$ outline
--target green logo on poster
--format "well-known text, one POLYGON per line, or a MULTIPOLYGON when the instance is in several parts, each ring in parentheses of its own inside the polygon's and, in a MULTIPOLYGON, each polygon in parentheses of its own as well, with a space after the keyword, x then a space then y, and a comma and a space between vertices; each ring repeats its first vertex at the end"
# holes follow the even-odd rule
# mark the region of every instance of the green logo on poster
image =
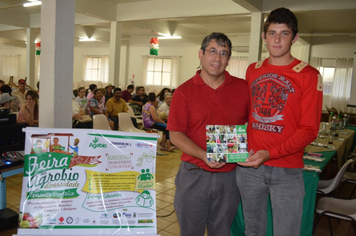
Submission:
POLYGON ((98 137, 95 137, 91 143, 90 143, 89 147, 92 147, 93 149, 100 148, 105 148, 108 146, 104 143, 98 143, 99 139, 98 137))

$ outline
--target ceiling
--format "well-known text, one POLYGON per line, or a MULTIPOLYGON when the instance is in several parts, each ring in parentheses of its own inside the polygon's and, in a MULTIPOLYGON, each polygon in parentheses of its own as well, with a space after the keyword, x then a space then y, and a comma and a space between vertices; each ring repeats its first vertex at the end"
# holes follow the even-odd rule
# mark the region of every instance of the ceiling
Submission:
MULTIPOLYGON (((278 7, 279 0, 182 0, 178 1, 172 0, 76 0, 75 31, 75 47, 100 47, 109 45, 111 20, 122 22, 122 44, 148 44, 150 37, 157 37, 159 33, 182 36, 181 40, 160 40, 160 45, 165 44, 190 43, 199 44, 204 36, 212 32, 222 32, 228 35, 233 43, 234 49, 248 49, 251 24, 251 12, 267 12, 278 7), (79 37, 94 37, 99 41, 93 42, 78 42, 79 37)), ((293 10, 299 21, 300 44, 308 43, 313 45, 320 44, 356 44, 356 0, 341 0, 337 1, 329 0, 314 0, 312 4, 306 0, 293 1, 285 0, 282 5, 293 10)), ((0 46, 26 47, 26 28, 36 28, 37 36, 36 40, 40 41, 40 30, 41 6, 27 8, 21 7, 27 0, 0 0, 0 46)))

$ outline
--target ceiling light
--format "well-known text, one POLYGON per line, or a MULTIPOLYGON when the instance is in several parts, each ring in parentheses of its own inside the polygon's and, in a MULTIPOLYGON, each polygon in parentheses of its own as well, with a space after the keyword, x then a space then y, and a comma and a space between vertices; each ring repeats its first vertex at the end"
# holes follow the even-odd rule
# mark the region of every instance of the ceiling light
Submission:
POLYGON ((161 37, 158 37, 158 39, 180 39, 183 37, 179 36, 165 36, 161 37))
POLYGON ((28 7, 41 5, 42 3, 42 1, 33 1, 31 2, 25 3, 24 2, 23 7, 28 7))
POLYGON ((88 41, 96 41, 96 39, 94 38, 80 37, 79 36, 79 41, 85 42, 88 41))

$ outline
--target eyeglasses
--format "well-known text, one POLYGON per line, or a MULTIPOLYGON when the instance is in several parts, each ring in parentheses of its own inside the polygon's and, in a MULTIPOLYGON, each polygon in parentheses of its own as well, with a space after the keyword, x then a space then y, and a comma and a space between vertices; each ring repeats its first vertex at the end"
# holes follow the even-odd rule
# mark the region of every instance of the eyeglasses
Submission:
POLYGON ((227 59, 229 55, 230 54, 226 51, 220 51, 220 53, 217 49, 213 48, 210 48, 212 49, 208 49, 204 50, 209 53, 208 54, 211 56, 216 55, 220 55, 223 59, 227 59))

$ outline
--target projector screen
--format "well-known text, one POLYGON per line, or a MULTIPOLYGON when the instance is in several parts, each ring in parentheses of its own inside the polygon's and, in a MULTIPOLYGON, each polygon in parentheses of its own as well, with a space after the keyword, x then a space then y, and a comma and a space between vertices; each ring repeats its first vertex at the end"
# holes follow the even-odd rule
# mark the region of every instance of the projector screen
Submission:
POLYGON ((352 75, 351 90, 350 96, 350 100, 347 106, 350 107, 356 107, 356 53, 354 53, 353 71, 352 75))

